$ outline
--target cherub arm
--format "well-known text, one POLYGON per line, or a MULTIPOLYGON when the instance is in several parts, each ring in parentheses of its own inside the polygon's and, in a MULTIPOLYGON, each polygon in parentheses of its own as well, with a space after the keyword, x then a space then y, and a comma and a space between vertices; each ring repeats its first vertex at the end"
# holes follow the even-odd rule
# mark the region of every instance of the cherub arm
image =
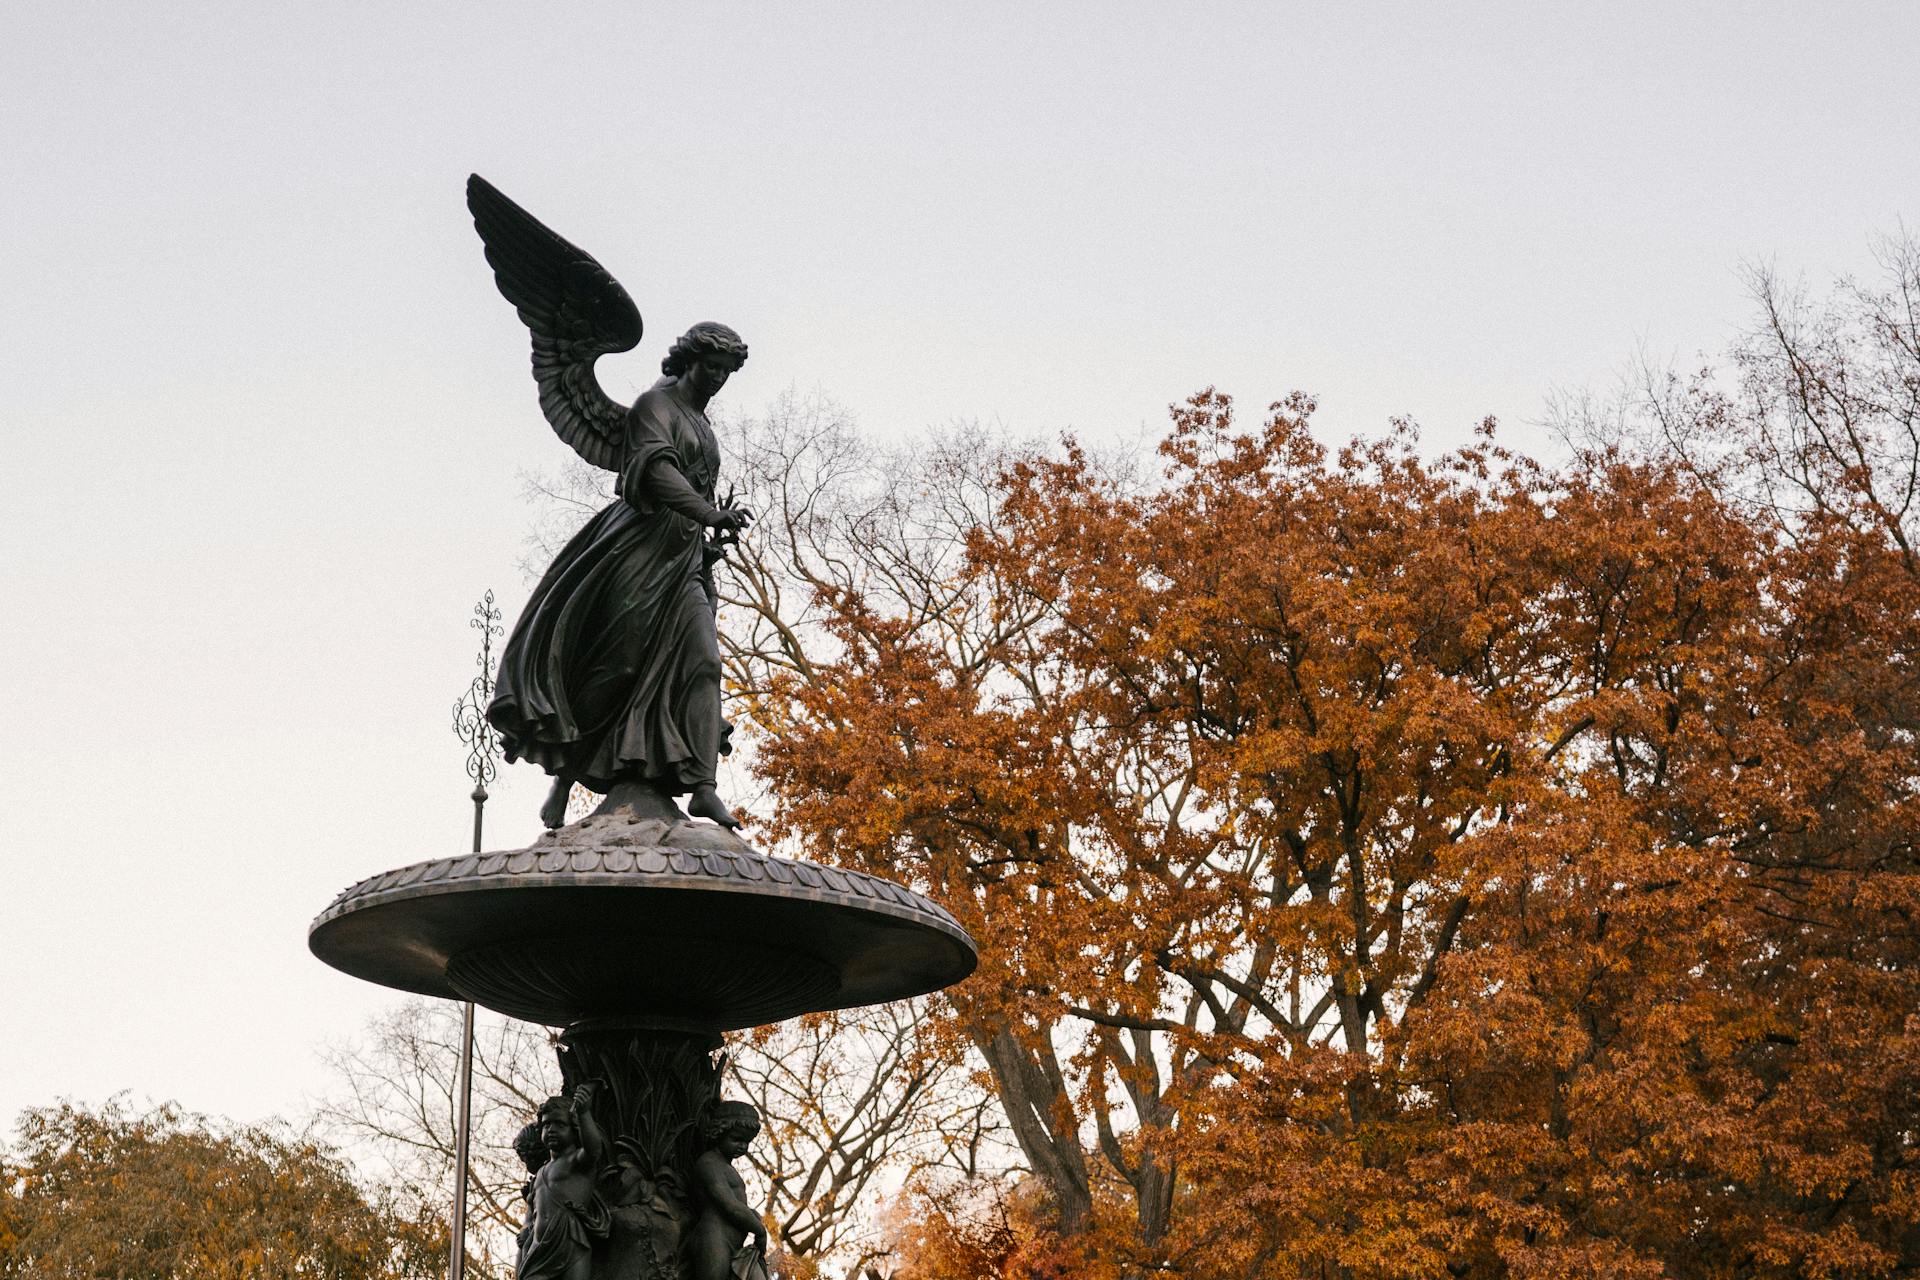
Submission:
POLYGON ((598 1090, 598 1081, 587 1081, 576 1087, 574 1097, 574 1110, 583 1154, 588 1167, 595 1170, 602 1168, 608 1145, 605 1134, 592 1114, 592 1106, 598 1090))

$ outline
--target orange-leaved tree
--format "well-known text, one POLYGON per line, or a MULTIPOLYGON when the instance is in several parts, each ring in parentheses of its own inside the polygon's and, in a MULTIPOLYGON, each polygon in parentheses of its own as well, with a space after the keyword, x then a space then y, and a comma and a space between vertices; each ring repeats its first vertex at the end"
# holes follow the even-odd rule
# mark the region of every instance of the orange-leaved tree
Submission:
POLYGON ((96 1110, 66 1103, 22 1112, 13 1144, 0 1149, 0 1278, 50 1280, 55 1277, 168 1277, 177 1280, 245 1280, 264 1276, 311 1277, 315 1280, 425 1280, 445 1272, 446 1228, 431 1215, 405 1209, 387 1191, 362 1187, 338 1154, 279 1123, 241 1126, 185 1113, 168 1103, 138 1114, 116 1098, 96 1110))
POLYGON ((1678 459, 1595 452, 1551 470, 1503 452, 1490 438, 1429 461, 1408 432, 1330 453, 1308 431, 1312 402, 1296 396, 1251 431, 1210 391, 1177 410, 1160 477, 1146 479, 1077 449, 994 458, 973 439, 888 469, 855 500, 833 503, 774 468, 772 521, 729 590, 756 620, 732 648, 781 829, 815 856, 913 880, 948 904, 983 944, 982 971, 944 1002, 954 1038, 978 1051, 1060 1239, 1086 1267, 1169 1267, 1199 1275, 1879 1274, 1912 1261, 1914 1042, 1914 643, 1920 594, 1899 578, 1899 547, 1864 521, 1782 526, 1718 492, 1678 459))

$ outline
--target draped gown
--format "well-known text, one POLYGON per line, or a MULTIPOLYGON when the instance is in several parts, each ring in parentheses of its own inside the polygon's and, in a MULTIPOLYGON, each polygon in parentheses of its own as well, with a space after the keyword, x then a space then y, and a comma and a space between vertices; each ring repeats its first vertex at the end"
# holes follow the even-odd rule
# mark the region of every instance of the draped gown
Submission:
POLYGON ((507 760, 526 759, 602 793, 621 781, 650 781, 670 796, 713 782, 717 755, 726 752, 731 727, 720 716, 715 606, 703 526, 717 514, 713 501, 720 457, 717 441, 705 416, 667 393, 668 379, 641 395, 625 417, 625 455, 613 502, 592 518, 558 555, 536 588, 505 646, 488 719, 500 734, 507 760))

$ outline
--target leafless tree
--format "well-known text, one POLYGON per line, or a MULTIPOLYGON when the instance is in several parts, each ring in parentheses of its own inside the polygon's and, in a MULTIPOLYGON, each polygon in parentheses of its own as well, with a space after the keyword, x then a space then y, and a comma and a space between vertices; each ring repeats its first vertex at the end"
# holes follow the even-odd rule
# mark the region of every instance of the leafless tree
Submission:
POLYGON ((1861 535, 1886 538, 1899 549, 1907 571, 1920 577, 1920 240, 1905 232, 1873 242, 1880 271, 1875 279, 1841 278, 1823 295, 1763 264, 1747 270, 1754 320, 1726 355, 1687 375, 1644 358, 1619 396, 1565 396, 1550 412, 1550 423, 1575 447, 1654 451, 1683 460, 1699 480, 1722 496, 1773 515, 1789 535, 1809 518, 1845 522, 1861 535))
MULTIPOLYGON (((455 1088, 461 1029, 460 1005, 415 998, 372 1020, 361 1038, 323 1051, 339 1086, 316 1107, 316 1118, 340 1146, 382 1165, 382 1179, 416 1205, 443 1210, 455 1179, 455 1088)), ((561 1081, 546 1029, 480 1011, 476 1023, 469 1184, 470 1263, 480 1275, 511 1275, 515 1236, 525 1221, 520 1191, 527 1175, 511 1144, 543 1098, 558 1090, 561 1081)))
POLYGON ((883 1259, 889 1247, 877 1207, 909 1181, 938 1168, 967 1178, 1007 1163, 1008 1143, 991 1094, 978 1086, 952 1048, 936 1037, 923 1000, 809 1017, 736 1037, 730 1069, 731 1089, 759 1107, 767 1123, 748 1157, 769 1190, 769 1210, 784 1248, 793 1255, 829 1260, 849 1275, 863 1273, 883 1259))

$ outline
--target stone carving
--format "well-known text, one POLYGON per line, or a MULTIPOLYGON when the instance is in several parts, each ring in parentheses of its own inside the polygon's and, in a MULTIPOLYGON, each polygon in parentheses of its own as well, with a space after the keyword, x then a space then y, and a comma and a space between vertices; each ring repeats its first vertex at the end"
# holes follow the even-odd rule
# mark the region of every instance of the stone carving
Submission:
POLYGON ((713 322, 698 323, 673 343, 662 363, 662 378, 629 408, 606 396, 592 370, 598 356, 634 348, 643 334, 641 315, 624 289, 593 258, 561 238, 476 174, 468 183, 468 204, 500 290, 529 328, 540 404, 555 432, 589 464, 617 473, 617 500, 598 513, 555 558, 508 638, 487 719, 498 730, 507 759, 539 762, 555 780, 541 815, 548 828, 560 826, 575 781, 604 794, 620 783, 643 783, 667 797, 690 793, 689 812, 732 828, 738 822, 715 792, 715 771, 731 732, 722 715, 712 567, 751 519, 751 511, 715 496, 720 453, 705 410, 747 356, 748 347, 732 329, 713 322))

